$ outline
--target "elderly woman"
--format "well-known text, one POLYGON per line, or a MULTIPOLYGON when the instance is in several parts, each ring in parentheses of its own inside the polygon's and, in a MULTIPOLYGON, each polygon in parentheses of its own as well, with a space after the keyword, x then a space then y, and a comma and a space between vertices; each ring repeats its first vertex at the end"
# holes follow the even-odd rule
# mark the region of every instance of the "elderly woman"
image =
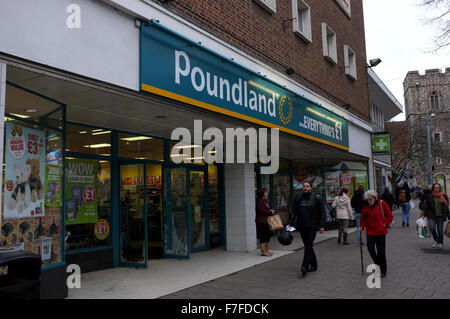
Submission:
POLYGON ((367 248, 375 264, 379 266, 381 271, 381 277, 384 278, 387 273, 386 246, 386 235, 388 231, 387 227, 392 223, 393 219, 392 213, 388 205, 385 201, 376 199, 378 198, 377 191, 369 190, 364 194, 364 198, 367 202, 362 211, 360 225, 360 231, 361 233, 367 230, 367 248))

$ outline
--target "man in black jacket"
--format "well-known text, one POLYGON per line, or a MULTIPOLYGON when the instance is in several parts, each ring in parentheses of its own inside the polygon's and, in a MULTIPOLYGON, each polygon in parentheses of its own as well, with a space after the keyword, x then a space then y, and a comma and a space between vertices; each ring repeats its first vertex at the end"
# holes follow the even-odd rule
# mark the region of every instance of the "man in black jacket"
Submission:
POLYGON ((302 240, 304 244, 304 257, 301 269, 301 271, 304 277, 308 271, 311 272, 317 270, 317 259, 313 247, 314 241, 316 236, 317 228, 320 228, 320 233, 324 233, 325 209, 324 204, 320 195, 313 193, 311 185, 309 182, 303 182, 303 194, 296 197, 292 211, 289 224, 288 226, 292 225, 300 232, 302 240))

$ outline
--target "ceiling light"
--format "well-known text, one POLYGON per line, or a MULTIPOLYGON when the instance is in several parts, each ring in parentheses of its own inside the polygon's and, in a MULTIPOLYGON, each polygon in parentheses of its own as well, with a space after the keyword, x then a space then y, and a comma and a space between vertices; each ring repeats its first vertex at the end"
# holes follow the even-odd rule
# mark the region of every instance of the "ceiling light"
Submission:
POLYGON ((185 154, 171 154, 171 157, 186 157, 189 155, 185 154))
POLYGON ((86 131, 80 131, 79 134, 86 134, 88 132, 86 131))
POLYGON ((30 113, 35 113, 39 111, 36 109, 26 109, 25 112, 30 113))
POLYGON ((112 132, 110 131, 100 131, 98 132, 92 133, 92 135, 96 135, 109 134, 112 132))
POLYGON ((187 145, 183 146, 174 146, 174 148, 180 149, 193 148, 197 148, 202 146, 200 145, 187 145))
POLYGON ((112 144, 104 143, 99 143, 101 144, 85 145, 82 147, 89 148, 101 148, 110 147, 111 145, 112 144))
POLYGON ((148 159, 145 157, 137 157, 134 159, 143 160, 148 159))
POLYGON ((121 140, 128 141, 136 141, 145 140, 149 140, 153 139, 152 137, 140 136, 137 136, 133 137, 121 138, 121 140))
POLYGON ((25 118, 30 118, 30 116, 17 114, 13 113, 9 113, 12 115, 20 118, 24 118, 27 119, 25 118))
POLYGON ((104 130, 102 129, 94 129, 96 130, 92 130, 92 132, 99 132, 104 130))

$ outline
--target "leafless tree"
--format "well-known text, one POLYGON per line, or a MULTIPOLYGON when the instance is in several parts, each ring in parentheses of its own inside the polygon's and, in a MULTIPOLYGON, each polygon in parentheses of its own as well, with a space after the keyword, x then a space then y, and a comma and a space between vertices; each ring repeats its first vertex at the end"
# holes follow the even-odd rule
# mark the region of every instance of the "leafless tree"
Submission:
POLYGON ((424 18, 426 23, 432 26, 436 31, 436 33, 433 37, 433 48, 430 52, 436 52, 442 49, 449 48, 450 44, 450 0, 421 0, 420 5, 427 8, 427 13, 424 18))

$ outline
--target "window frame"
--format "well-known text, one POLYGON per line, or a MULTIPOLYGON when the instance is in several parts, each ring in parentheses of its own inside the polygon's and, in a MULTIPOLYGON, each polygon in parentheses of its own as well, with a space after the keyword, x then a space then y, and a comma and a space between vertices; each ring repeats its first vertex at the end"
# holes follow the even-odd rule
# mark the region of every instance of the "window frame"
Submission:
POLYGON ((345 72, 346 76, 355 81, 357 80, 357 71, 356 54, 355 52, 349 45, 345 44, 344 47, 344 52, 345 72))
POLYGON ((433 139, 435 143, 441 143, 442 139, 442 135, 441 132, 434 132, 433 135, 433 139), (436 136, 438 136, 439 137, 437 141, 436 136))
POLYGON ((323 56, 330 62, 334 64, 338 64, 337 47, 337 35, 335 31, 326 23, 323 22, 321 26, 322 26, 322 38, 323 52, 323 56), (329 39, 330 37, 330 33, 332 38, 332 42, 331 51, 330 48, 330 43, 329 39))
POLYGON ((305 1, 301 0, 292 0, 292 4, 293 26, 293 32, 306 42, 308 43, 312 43, 312 37, 311 14, 311 9, 309 5, 305 1), (302 14, 300 18, 299 14, 299 4, 301 4, 303 9, 302 8, 302 14), (302 24, 303 31, 300 30, 299 25, 300 21, 302 24), (303 13, 306 12, 306 17, 303 13))
POLYGON ((276 0, 253 0, 267 11, 271 13, 276 13, 276 0))

